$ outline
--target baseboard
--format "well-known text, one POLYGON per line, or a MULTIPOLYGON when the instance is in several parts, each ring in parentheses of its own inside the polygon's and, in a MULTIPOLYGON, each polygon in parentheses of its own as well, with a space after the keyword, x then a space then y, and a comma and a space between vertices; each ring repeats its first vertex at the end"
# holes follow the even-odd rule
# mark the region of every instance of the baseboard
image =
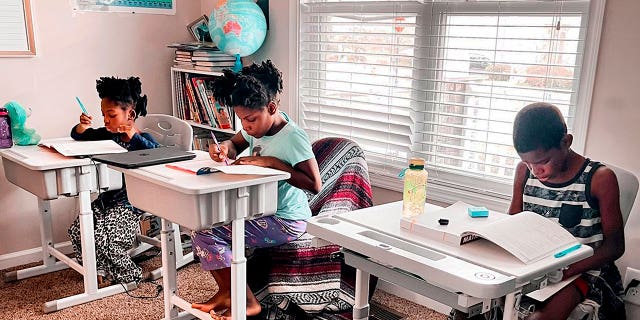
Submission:
MULTIPOLYGON (((0 270, 9 268, 34 262, 42 261, 42 250, 41 246, 36 248, 33 248, 16 252, 0 255, 0 270)), ((58 243, 54 246, 64 254, 68 254, 73 252, 72 246, 70 240, 65 242, 58 243)))
POLYGON ((421 305, 440 313, 447 315, 451 312, 451 307, 413 292, 404 288, 400 287, 396 285, 383 280, 384 279, 379 279, 376 288, 384 291, 391 294, 421 305))

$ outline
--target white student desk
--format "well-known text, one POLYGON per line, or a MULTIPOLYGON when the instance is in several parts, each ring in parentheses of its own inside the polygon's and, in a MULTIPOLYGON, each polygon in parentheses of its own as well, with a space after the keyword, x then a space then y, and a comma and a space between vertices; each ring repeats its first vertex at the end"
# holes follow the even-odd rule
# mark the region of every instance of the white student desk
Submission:
POLYGON ((106 165, 93 163, 89 158, 82 159, 63 156, 55 151, 35 146, 15 146, 0 152, 6 177, 12 183, 37 196, 38 202, 43 260, 42 265, 5 274, 6 281, 14 281, 71 267, 84 276, 84 293, 52 301, 46 302, 43 307, 45 313, 88 302, 135 288, 135 284, 115 285, 98 289, 96 266, 93 218, 90 201, 90 192, 95 192, 99 189, 104 191, 123 187, 120 173, 108 169, 106 165), (60 196, 77 196, 82 247, 82 265, 65 255, 54 247, 50 201, 60 196))
MULTIPOLYGON (((209 229, 211 226, 232 223, 232 244, 233 248, 231 272, 232 288, 232 314, 235 319, 246 319, 246 260, 244 254, 244 220, 275 213, 277 206, 277 181, 288 179, 291 174, 284 172, 277 175, 264 176, 252 175, 229 175, 218 172, 206 175, 196 175, 169 168, 164 165, 158 165, 134 169, 111 168, 124 172, 129 201, 136 207, 151 213, 162 218, 161 244, 162 252, 165 319, 180 319, 195 316, 201 319, 211 319, 210 314, 191 308, 191 303, 179 297, 176 293, 176 278, 174 236, 173 223, 195 230, 209 229), (186 311, 178 313, 177 307, 186 311)), ((196 159, 209 159, 208 153, 201 151, 191 151, 197 154, 196 159)))
MULTIPOLYGON (((307 232, 323 240, 342 246, 346 263, 356 268, 356 292, 353 319, 368 319, 368 274, 373 274, 383 279, 472 315, 487 312, 493 305, 505 303, 503 319, 516 319, 515 307, 519 304, 521 294, 530 292, 546 285, 546 273, 568 265, 592 255, 594 251, 587 245, 560 258, 549 257, 531 264, 525 264, 501 248, 485 240, 479 240, 458 246, 420 236, 399 227, 402 205, 402 201, 371 207, 329 217, 315 217, 308 221, 307 232)), ((425 206, 425 214, 436 211, 439 207, 429 204, 425 206)), ((433 219, 444 218, 434 214, 433 219)))

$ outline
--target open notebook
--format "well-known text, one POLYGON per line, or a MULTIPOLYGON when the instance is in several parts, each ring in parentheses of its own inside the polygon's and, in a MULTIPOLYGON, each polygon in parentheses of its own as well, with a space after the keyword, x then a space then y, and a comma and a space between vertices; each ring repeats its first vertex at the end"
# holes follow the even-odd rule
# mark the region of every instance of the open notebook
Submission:
POLYGON ((501 247, 516 257, 524 263, 531 263, 564 251, 568 252, 579 243, 575 237, 556 222, 532 212, 525 211, 514 215, 505 214, 492 211, 488 217, 480 218, 470 217, 467 213, 467 208, 472 206, 463 202, 458 202, 446 208, 433 212, 425 213, 412 218, 402 218, 400 222, 401 227, 417 234, 456 245, 461 245, 482 238, 490 241, 501 247), (437 222, 441 217, 449 220, 448 225, 441 225, 437 222))
POLYGON ((102 154, 122 153, 127 152, 127 150, 112 140, 83 141, 79 141, 68 138, 59 138, 55 139, 50 139, 42 140, 38 145, 42 147, 46 147, 54 149, 59 153, 65 156, 73 157, 74 156, 86 156, 102 154))

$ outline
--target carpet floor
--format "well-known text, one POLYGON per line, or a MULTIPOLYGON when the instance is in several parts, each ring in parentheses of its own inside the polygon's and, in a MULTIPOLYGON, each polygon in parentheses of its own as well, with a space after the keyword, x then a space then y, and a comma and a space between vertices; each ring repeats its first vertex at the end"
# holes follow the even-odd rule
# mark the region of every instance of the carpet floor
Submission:
MULTIPOLYGON (((5 283, 4 279, 0 284, 0 320, 11 319, 36 319, 40 320, 75 319, 121 320, 128 319, 161 319, 163 315, 163 297, 161 292, 156 296, 158 286, 152 283, 143 283, 136 289, 128 293, 122 293, 44 315, 42 307, 45 302, 83 292, 83 277, 72 269, 63 270, 14 282, 5 283)), ((179 295, 188 301, 201 302, 210 298, 217 289, 215 282, 209 274, 201 270, 199 264, 193 263, 179 270, 177 278, 179 295)), ((443 320, 447 317, 425 307, 378 290, 374 295, 372 300, 382 306, 404 315, 406 320, 443 320)), ((159 256, 140 263, 144 271, 152 270, 160 265, 159 256)), ((32 264, 0 271, 0 275, 8 271, 24 268, 38 264, 32 264)), ((161 284, 162 279, 157 279, 156 283, 161 284)))

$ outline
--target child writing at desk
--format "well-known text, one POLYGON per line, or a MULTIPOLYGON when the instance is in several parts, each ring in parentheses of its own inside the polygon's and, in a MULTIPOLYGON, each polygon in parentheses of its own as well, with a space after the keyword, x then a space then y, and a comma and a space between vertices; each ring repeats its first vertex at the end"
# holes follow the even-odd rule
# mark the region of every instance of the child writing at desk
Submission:
MULTIPOLYGON (((216 161, 224 161, 229 158, 236 159, 234 164, 248 164, 272 168, 291 173, 291 178, 278 183, 277 211, 274 216, 263 217, 245 222, 245 235, 247 247, 267 247, 276 246, 296 239, 306 231, 306 220, 312 216, 306 196, 302 189, 315 193, 319 192, 321 185, 319 170, 307 134, 284 113, 278 110, 277 94, 282 91, 282 77, 280 71, 268 60, 260 64, 246 67, 237 75, 225 69, 224 75, 214 82, 214 94, 223 106, 233 107, 242 124, 243 129, 229 140, 222 142, 219 148, 212 144, 209 150, 212 159, 216 161), (246 148, 252 156, 236 158, 246 148)), ((199 257, 203 269, 210 271, 218 285, 219 291, 205 303, 194 303, 192 307, 211 314, 213 319, 231 319, 231 274, 230 269, 232 256, 231 239, 231 226, 223 226, 192 233, 194 251, 199 257)), ((247 286, 247 316, 256 316, 261 312, 261 306, 251 291, 247 286)))
MULTIPOLYGON (((101 193, 91 204, 94 218, 94 231, 97 266, 100 283, 104 276, 117 283, 139 282, 142 278, 142 269, 134 263, 127 253, 134 243, 139 227, 140 214, 128 201, 126 190, 124 186, 119 190, 113 190, 101 193)), ((131 77, 127 79, 120 79, 112 77, 102 77, 96 81, 96 88, 101 99, 101 110, 104 120, 104 126, 96 129, 91 128, 93 117, 83 112, 80 116, 80 122, 71 131, 71 137, 76 140, 113 140, 129 151, 155 148, 159 145, 149 134, 140 132, 135 126, 135 119, 139 116, 147 115, 147 99, 146 95, 141 96, 141 83, 138 77, 131 77)), ((77 259, 81 261, 81 244, 79 218, 76 219, 68 231, 77 259)))
POLYGON ((619 201, 619 189, 616 177, 612 170, 573 151, 571 147, 573 136, 567 133, 567 127, 559 109, 547 103, 534 103, 523 108, 517 115, 514 122, 513 136, 514 146, 522 161, 516 167, 512 201, 509 210, 510 215, 525 211, 532 211, 558 222, 584 245, 590 245, 594 250, 594 255, 555 273, 556 281, 576 275, 580 276, 548 299, 542 306, 534 306, 536 310, 525 319, 567 319, 576 306, 586 300, 592 305, 598 305, 598 316, 600 320, 625 318, 624 304, 621 298, 622 286, 620 274, 614 263, 625 251, 622 216, 619 201))

